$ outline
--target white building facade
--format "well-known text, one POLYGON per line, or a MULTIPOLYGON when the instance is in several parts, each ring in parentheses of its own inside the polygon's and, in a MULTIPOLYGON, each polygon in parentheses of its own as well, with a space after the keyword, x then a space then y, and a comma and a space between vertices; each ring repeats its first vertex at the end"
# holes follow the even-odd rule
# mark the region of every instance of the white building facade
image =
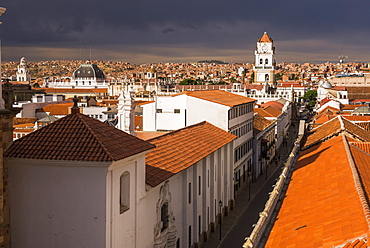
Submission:
POLYGON ((239 137, 235 140, 234 159, 234 169, 235 193, 239 190, 245 182, 240 179, 245 177, 242 175, 247 172, 248 165, 252 163, 253 115, 253 111, 255 100, 247 97, 240 96, 220 90, 212 91, 199 91, 185 92, 169 97, 157 97, 155 101, 147 104, 143 105, 143 131, 165 131, 174 130, 203 121, 206 121, 216 126, 239 137))

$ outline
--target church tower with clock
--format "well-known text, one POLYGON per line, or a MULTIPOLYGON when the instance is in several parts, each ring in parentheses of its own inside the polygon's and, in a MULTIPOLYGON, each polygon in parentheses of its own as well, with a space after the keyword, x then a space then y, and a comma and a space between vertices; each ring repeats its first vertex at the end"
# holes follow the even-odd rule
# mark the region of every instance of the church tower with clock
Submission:
POLYGON ((259 39, 258 39, 256 48, 255 53, 255 63, 253 68, 254 74, 254 83, 261 84, 269 84, 270 87, 274 87, 275 77, 275 60, 274 56, 275 52, 275 48, 273 44, 273 39, 268 36, 267 32, 264 32, 263 36, 259 39))

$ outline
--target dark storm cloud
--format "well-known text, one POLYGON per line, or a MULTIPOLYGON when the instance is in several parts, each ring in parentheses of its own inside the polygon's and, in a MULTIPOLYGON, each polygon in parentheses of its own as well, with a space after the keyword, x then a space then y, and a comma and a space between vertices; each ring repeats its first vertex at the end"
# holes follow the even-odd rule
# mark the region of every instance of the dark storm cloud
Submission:
POLYGON ((179 45, 183 48, 199 48, 203 47, 225 49, 253 49, 256 41, 266 28, 282 50, 312 53, 312 44, 325 44, 321 49, 328 49, 330 44, 340 44, 342 47, 355 44, 366 45, 370 34, 368 26, 370 16, 367 12, 370 6, 370 2, 364 0, 346 1, 341 0, 333 1, 318 0, 304 1, 286 0, 282 1, 220 0, 144 0, 128 1, 110 0, 104 1, 88 0, 67 0, 61 1, 40 0, 6 1, 1 5, 7 8, 7 12, 0 18, 3 23, 0 31, 5 47, 71 48, 81 46, 92 46, 108 49, 121 46, 123 50, 128 48, 161 46, 175 46, 179 45), (290 41, 296 41, 306 45, 300 47, 290 41))

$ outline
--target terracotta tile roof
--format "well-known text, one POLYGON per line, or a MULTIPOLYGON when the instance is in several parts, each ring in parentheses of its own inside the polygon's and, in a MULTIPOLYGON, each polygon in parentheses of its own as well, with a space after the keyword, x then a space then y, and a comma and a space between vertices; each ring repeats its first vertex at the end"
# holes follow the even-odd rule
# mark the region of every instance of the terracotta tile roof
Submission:
POLYGON ((36 117, 16 117, 14 118, 13 119, 13 125, 17 125, 27 123, 34 123, 38 120, 37 119, 36 117))
POLYGON ((326 107, 320 111, 318 112, 321 113, 324 111, 330 111, 334 113, 341 111, 340 110, 340 109, 329 106, 326 107))
POLYGON ((14 128, 32 128, 36 125, 33 123, 25 123, 23 124, 13 125, 14 128))
POLYGON ((49 115, 68 115, 70 112, 69 108, 70 109, 73 105, 73 103, 69 102, 70 103, 51 104, 47 105, 42 108, 37 110, 36 112, 49 112, 49 115))
POLYGON ((282 112, 282 110, 284 106, 283 104, 276 101, 270 101, 265 103, 264 103, 260 106, 265 107, 271 106, 272 107, 273 107, 281 112, 282 112))
POLYGON ((331 247, 340 245, 369 232, 369 226, 366 217, 363 202, 360 197, 360 194, 356 187, 354 175, 348 160, 344 139, 340 136, 302 152, 295 167, 287 192, 280 209, 265 246, 266 248, 285 247, 331 247))
POLYGON ((359 107, 363 106, 367 106, 368 105, 358 104, 343 104, 341 108, 343 110, 353 110, 359 107))
POLYGON ((350 142, 349 145, 351 153, 352 156, 360 177, 361 179, 362 185, 366 195, 367 199, 370 199, 370 166, 369 168, 370 162, 370 143, 368 142, 350 142))
POLYGON ((154 148, 154 145, 130 135, 122 131, 93 118, 78 113, 69 115, 54 122, 14 142, 7 150, 3 156, 8 157, 34 159, 65 160, 104 162, 116 161, 147 150, 154 148))
POLYGON ((369 131, 370 133, 370 122, 359 122, 361 123, 357 123, 355 124, 361 127, 367 131, 369 131))
POLYGON ((174 96, 185 94, 189 96, 190 96, 217 103, 223 105, 229 106, 231 107, 247 103, 255 102, 256 100, 251 98, 242 96, 228 92, 221 90, 204 90, 202 91, 185 91, 181 93, 173 95, 174 96))
POLYGON ((258 40, 258 42, 262 42, 269 43, 273 41, 272 38, 269 37, 267 33, 268 32, 264 32, 263 36, 258 40))
POLYGON ((325 114, 327 115, 321 115, 319 118, 315 119, 314 123, 317 124, 323 124, 332 119, 336 117, 335 115, 331 115, 325 114))
POLYGON ((39 90, 42 90, 47 93, 55 93, 53 94, 62 93, 77 93, 75 94, 81 93, 79 94, 86 93, 108 93, 108 89, 104 89, 100 88, 96 89, 95 88, 89 89, 65 88, 39 88, 39 90))
POLYGON ((160 132, 152 131, 154 132, 147 131, 141 132, 143 131, 138 131, 136 137, 141 139, 144 140, 149 140, 163 135, 167 133, 169 132, 160 132))
POLYGON ((34 129, 32 128, 22 128, 20 129, 16 128, 12 131, 15 133, 30 133, 34 131, 34 129))
POLYGON ((258 134, 259 133, 273 123, 273 121, 268 120, 262 116, 258 114, 255 114, 254 117, 254 124, 253 131, 254 135, 258 134))
POLYGON ((347 120, 343 116, 338 116, 312 130, 308 135, 304 148, 305 149, 311 146, 324 141, 328 139, 341 133, 351 136, 359 140, 364 141, 370 141, 370 132, 369 132, 357 125, 347 120))
POLYGON ((356 239, 355 240, 347 242, 344 246, 341 246, 341 248, 365 248, 369 247, 368 244, 368 237, 364 238, 356 239))
POLYGON ((147 184, 153 187, 166 180, 174 174, 186 169, 199 161, 218 149, 231 142, 236 138, 236 136, 221 129, 205 121, 200 123, 177 130, 147 141, 157 146, 146 155, 146 180, 147 184))
POLYGON ((279 110, 274 107, 270 106, 267 106, 269 107, 264 108, 265 111, 269 113, 274 117, 277 117, 283 112, 279 110))

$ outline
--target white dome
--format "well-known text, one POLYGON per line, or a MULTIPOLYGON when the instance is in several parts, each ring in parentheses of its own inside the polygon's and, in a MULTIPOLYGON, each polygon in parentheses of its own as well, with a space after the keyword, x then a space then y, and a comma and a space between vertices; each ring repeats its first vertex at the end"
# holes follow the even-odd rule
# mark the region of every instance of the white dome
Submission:
POLYGON ((333 88, 333 86, 327 81, 321 81, 319 85, 321 87, 327 89, 333 88))

